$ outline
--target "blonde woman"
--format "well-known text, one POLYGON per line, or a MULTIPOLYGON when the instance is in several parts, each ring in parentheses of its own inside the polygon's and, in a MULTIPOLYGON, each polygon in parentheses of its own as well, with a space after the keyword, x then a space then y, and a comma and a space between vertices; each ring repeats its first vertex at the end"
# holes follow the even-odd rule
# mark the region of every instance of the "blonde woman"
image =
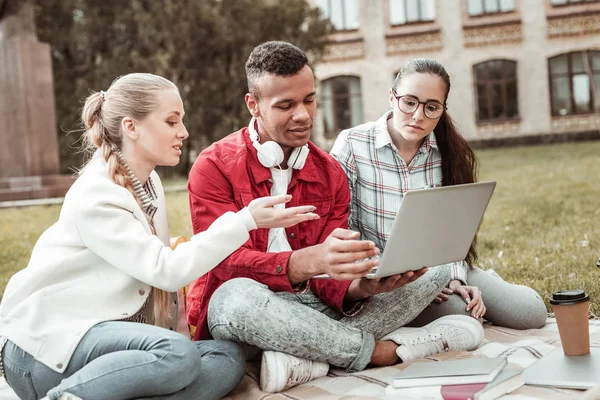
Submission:
POLYGON ((229 212, 219 218, 205 231, 197 234, 174 250, 170 250, 164 195, 160 180, 154 170, 157 165, 174 166, 180 161, 182 143, 189 136, 183 122, 184 114, 183 104, 176 86, 166 79, 150 74, 130 74, 117 79, 106 92, 94 93, 87 98, 81 115, 85 126, 84 143, 94 153, 67 194, 58 221, 42 234, 35 246, 28 267, 14 275, 7 286, 0 306, 1 372, 20 399, 129 399, 133 398, 220 399, 236 386, 244 374, 245 361, 237 346, 227 341, 191 341, 183 335, 155 325, 172 326, 174 297, 169 294, 206 273, 249 239, 249 230, 260 228, 287 227, 299 222, 318 218, 312 206, 279 209, 272 206, 288 201, 290 196, 258 198, 237 213, 229 212))

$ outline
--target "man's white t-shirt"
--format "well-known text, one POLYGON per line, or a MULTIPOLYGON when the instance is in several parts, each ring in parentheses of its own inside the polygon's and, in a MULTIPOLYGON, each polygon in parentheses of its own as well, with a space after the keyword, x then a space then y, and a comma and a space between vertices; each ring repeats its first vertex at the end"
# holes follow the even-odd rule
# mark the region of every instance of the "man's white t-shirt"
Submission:
MULTIPOLYGON (((273 184, 271 191, 271 196, 283 195, 287 193, 288 186, 291 180, 293 170, 291 167, 284 170, 277 168, 270 168, 273 184)), ((292 250, 287 240, 287 236, 284 228, 273 228, 269 230, 267 252, 275 252, 290 251, 292 250)), ((279 204, 274 207, 277 208, 285 208, 285 204, 279 204)))

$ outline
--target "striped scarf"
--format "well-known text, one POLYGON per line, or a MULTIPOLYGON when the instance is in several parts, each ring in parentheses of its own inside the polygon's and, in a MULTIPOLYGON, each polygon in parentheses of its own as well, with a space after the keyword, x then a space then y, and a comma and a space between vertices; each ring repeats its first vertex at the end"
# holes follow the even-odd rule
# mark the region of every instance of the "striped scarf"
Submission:
POLYGON ((152 221, 158 208, 153 203, 157 198, 156 190, 151 178, 149 177, 145 184, 143 186, 128 165, 123 156, 120 150, 116 148, 112 150, 117 154, 120 162, 128 172, 136 196, 139 200, 141 204, 141 208, 148 217, 152 221))

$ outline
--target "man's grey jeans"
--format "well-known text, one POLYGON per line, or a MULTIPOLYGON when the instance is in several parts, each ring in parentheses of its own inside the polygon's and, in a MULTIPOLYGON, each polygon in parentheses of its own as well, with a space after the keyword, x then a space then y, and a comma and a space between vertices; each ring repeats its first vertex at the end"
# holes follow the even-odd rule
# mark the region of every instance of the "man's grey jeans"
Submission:
MULTIPOLYGON (((209 303, 208 324, 213 338, 244 343, 261 349, 284 352, 298 357, 327 362, 350 371, 362 371, 370 362, 376 340, 402 326, 422 326, 444 315, 453 314, 468 315, 464 301, 457 295, 452 295, 449 300, 440 305, 431 303, 451 279, 449 268, 441 266, 432 268, 419 279, 392 292, 377 295, 367 300, 361 310, 355 316, 346 316, 326 304, 308 289, 306 293, 272 292, 267 286, 246 278, 235 278, 225 283, 216 290, 209 303)), ((517 329, 539 328, 544 325, 546 318, 546 309, 543 301, 535 291, 527 287, 510 284, 477 268, 468 272, 468 282, 482 291, 487 311, 485 318, 493 323, 517 329)))

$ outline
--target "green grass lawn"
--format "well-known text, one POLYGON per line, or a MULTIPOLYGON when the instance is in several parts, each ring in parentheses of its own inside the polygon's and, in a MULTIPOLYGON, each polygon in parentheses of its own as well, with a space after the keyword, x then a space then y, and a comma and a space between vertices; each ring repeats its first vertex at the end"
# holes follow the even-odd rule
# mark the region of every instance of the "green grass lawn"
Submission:
MULTIPOLYGON (((486 269, 492 268, 507 280, 533 287, 546 299, 554 290, 576 288, 584 289, 591 295, 593 312, 600 315, 600 271, 594 265, 600 254, 600 141, 514 148, 477 150, 480 161, 480 180, 497 180, 497 186, 480 231, 478 243, 479 265, 486 269)), ((6 283, 12 274, 26 266, 32 247, 40 234, 58 218, 60 206, 0 209, 0 293, 3 293, 6 283)), ((191 231, 186 192, 167 193, 171 235, 191 236, 191 231)))

